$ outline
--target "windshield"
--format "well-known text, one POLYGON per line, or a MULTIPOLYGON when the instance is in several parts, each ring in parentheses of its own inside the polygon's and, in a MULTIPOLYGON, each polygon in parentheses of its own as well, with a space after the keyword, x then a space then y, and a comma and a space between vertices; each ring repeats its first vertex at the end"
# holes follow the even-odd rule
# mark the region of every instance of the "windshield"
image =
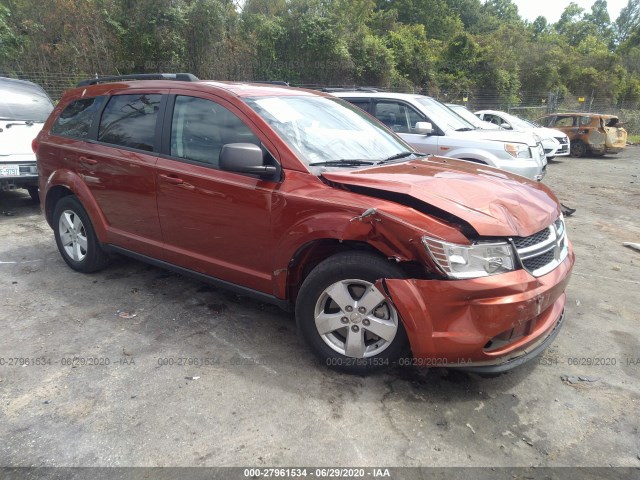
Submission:
POLYGON ((415 100, 424 107, 423 110, 434 124, 442 130, 446 132, 448 130, 462 131, 469 130, 476 130, 476 127, 455 113, 443 104, 429 97, 419 97, 415 100))
POLYGON ((511 115, 503 114, 504 118, 510 123, 514 130, 526 130, 537 127, 533 125, 527 121, 511 115))
POLYGON ((36 86, 16 81, 0 81, 0 119, 6 120, 44 122, 53 109, 53 104, 45 92, 36 86))
POLYGON ((484 124, 487 123, 481 120, 465 107, 458 105, 450 105, 449 107, 455 113, 460 116, 465 120, 473 125, 477 128, 484 128, 484 124))
POLYGON ((245 102, 263 118, 297 154, 302 161, 308 166, 320 165, 325 163, 343 161, 344 166, 360 166, 384 160, 412 149, 370 118, 367 114, 358 108, 340 100, 322 97, 296 95, 292 96, 262 97, 246 98, 245 102))

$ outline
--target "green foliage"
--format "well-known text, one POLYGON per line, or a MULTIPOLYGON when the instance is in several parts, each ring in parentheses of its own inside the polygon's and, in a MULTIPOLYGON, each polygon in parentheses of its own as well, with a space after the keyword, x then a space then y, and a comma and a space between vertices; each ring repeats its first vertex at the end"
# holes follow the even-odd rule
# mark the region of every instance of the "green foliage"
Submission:
POLYGON ((47 2, 32 0, 7 0, 0 5, 0 71, 7 73, 36 72, 42 75, 66 73, 71 84, 75 76, 161 71, 189 71, 202 78, 225 80, 286 80, 295 83, 333 85, 357 84, 436 94, 447 91, 453 96, 485 91, 494 93, 503 106, 519 103, 522 92, 534 92, 545 99, 548 92, 600 97, 613 105, 640 105, 640 0, 630 0, 615 22, 608 16, 606 0, 596 0, 588 12, 573 3, 566 8, 558 22, 550 25, 544 17, 525 23, 512 0, 245 0, 54 0, 47 2))

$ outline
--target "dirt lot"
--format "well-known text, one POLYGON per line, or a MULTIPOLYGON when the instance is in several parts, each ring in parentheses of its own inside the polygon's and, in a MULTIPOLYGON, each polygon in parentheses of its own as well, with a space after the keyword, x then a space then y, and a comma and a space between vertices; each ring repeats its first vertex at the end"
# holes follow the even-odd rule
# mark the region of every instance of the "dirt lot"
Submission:
POLYGON ((640 242, 640 147, 631 147, 623 154, 603 158, 565 159, 550 164, 546 181, 564 202, 578 210, 566 223, 578 257, 568 295, 567 321, 555 344, 539 360, 498 378, 482 378, 453 371, 399 368, 384 374, 363 378, 338 374, 316 363, 297 335, 293 318, 282 311, 128 259, 120 259, 103 272, 91 275, 76 274, 66 266, 56 250, 53 233, 25 192, 0 192, 0 274, 2 331, 0 345, 0 466, 608 466, 640 467, 640 301, 640 253, 623 246, 623 242, 640 242))

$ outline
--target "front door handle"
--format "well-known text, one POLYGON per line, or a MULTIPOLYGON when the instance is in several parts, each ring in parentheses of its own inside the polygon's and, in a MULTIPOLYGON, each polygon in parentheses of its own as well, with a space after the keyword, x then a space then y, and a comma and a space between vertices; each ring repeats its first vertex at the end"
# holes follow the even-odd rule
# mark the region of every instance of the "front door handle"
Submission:
POLYGON ((161 178, 168 183, 175 185, 180 185, 184 183, 183 179, 179 178, 179 177, 171 175, 159 174, 160 178, 161 178))
POLYGON ((99 162, 98 161, 92 158, 82 156, 78 158, 80 162, 89 165, 95 165, 99 162))

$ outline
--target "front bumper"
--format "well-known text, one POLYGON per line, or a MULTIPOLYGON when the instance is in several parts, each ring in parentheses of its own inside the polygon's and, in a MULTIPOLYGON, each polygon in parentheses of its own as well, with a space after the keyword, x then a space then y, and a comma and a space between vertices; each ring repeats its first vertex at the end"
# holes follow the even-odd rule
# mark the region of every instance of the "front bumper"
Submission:
POLYGON ((504 160, 500 159, 496 160, 494 167, 513 173, 520 175, 533 180, 539 181, 543 179, 546 173, 546 156, 542 162, 542 160, 538 161, 534 159, 516 159, 512 158, 504 160))
POLYGON ((568 256, 556 269, 541 277, 535 278, 524 270, 520 270, 490 277, 466 280, 385 279, 387 293, 400 314, 408 336, 416 365, 454 367, 471 370, 497 373, 508 370, 529 360, 543 351, 555 338, 562 322, 566 298, 565 291, 575 259, 571 246, 568 256))

